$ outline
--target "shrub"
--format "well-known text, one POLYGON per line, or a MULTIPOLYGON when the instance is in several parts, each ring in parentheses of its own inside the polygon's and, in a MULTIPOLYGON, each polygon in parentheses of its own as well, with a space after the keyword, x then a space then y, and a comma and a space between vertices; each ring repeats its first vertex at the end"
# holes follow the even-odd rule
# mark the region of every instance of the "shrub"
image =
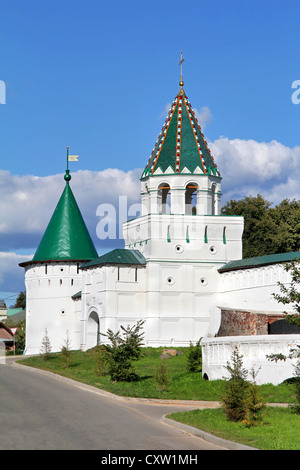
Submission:
POLYGON ((143 343, 143 333, 140 332, 144 321, 138 321, 137 324, 131 327, 129 325, 125 329, 122 325, 123 336, 121 336, 119 331, 116 333, 109 329, 106 335, 110 341, 110 345, 105 345, 107 356, 108 370, 112 381, 132 381, 139 380, 139 376, 135 371, 132 364, 133 361, 138 359, 141 355, 141 347, 143 343))

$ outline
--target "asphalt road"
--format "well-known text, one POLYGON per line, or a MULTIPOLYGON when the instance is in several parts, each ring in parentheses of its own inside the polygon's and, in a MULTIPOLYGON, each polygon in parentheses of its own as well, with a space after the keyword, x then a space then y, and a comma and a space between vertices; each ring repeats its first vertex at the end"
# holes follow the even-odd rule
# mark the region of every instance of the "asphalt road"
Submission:
POLYGON ((118 399, 107 394, 102 395, 68 381, 57 379, 23 366, 16 366, 8 362, 0 366, 0 423, 1 429, 0 450, 107 450, 111 451, 130 450, 183 450, 224 450, 224 448, 206 441, 172 425, 162 422, 161 418, 170 412, 196 408, 187 406, 156 404, 118 399))

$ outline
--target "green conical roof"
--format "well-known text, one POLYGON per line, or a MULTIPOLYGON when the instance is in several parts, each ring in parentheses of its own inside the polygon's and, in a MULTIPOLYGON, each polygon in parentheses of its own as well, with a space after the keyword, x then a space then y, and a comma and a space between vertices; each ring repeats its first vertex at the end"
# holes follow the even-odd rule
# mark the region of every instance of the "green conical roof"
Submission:
POLYGON ((66 184, 65 188, 63 192, 36 252, 32 262, 47 261, 65 261, 69 260, 76 261, 86 261, 99 257, 86 226, 72 191, 69 184, 70 176, 68 172, 65 176, 66 184))
POLYGON ((213 175, 220 177, 220 174, 215 163, 191 105, 181 85, 180 90, 173 102, 164 125, 143 173, 142 178, 158 174, 181 174, 189 173, 213 175))

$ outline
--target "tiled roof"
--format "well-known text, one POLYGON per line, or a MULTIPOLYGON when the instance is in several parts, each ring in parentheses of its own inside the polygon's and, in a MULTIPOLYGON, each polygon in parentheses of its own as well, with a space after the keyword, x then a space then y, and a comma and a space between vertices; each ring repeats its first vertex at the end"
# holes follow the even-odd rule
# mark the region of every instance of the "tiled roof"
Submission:
POLYGON ((263 266, 266 265, 283 263, 295 260, 300 260, 300 250, 295 252, 284 253, 268 255, 257 257, 247 258, 239 260, 231 261, 227 263, 218 270, 220 273, 235 270, 245 269, 263 266))
POLYGON ((220 177, 220 174, 214 161, 192 107, 182 87, 173 102, 164 125, 153 150, 141 178, 161 174, 179 173, 210 174, 220 177))
POLYGON ((104 265, 122 264, 131 265, 146 265, 146 260, 142 254, 137 250, 123 249, 115 249, 110 252, 103 255, 81 266, 81 269, 83 269, 95 266, 104 265))

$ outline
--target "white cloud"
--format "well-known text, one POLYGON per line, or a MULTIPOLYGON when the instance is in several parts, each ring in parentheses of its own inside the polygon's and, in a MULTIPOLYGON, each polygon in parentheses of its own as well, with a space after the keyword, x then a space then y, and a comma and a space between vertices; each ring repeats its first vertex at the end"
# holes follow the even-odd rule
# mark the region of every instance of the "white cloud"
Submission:
MULTIPOLYGON (((24 289, 24 271, 17 265, 21 262, 33 257, 16 253, 27 253, 29 248, 34 253, 65 186, 63 174, 40 177, 32 175, 19 176, 0 170, 0 244, 2 252, 0 252, 0 291, 18 291, 24 289)), ((258 142, 253 140, 231 139, 222 137, 208 144, 222 176, 222 204, 231 199, 238 199, 248 195, 255 196, 259 193, 268 200, 276 204, 286 198, 300 200, 300 147, 290 148, 276 141, 268 142, 258 142)), ((97 239, 96 230, 99 219, 96 213, 100 204, 111 204, 118 210, 119 196, 127 196, 128 207, 140 201, 140 176, 143 170, 137 169, 127 172, 117 169, 107 169, 97 172, 82 170, 72 173, 71 186, 83 216, 99 253, 110 249, 115 241, 97 239)), ((119 246, 123 246, 122 239, 119 246)))
MULTIPOLYGON (((193 111, 202 129, 203 130, 208 123, 212 120, 212 114, 209 108, 204 106, 198 110, 197 108, 193 108, 193 111)), ((159 117, 161 120, 161 118, 165 119, 167 116, 169 112, 172 105, 171 103, 167 103, 165 106, 164 110, 162 112, 159 117)))
POLYGON ((271 202, 277 203, 286 198, 295 199, 300 199, 300 192, 296 182, 300 175, 300 147, 290 148, 276 141, 266 142, 258 142, 253 140, 231 139, 222 137, 208 144, 221 173, 223 179, 222 183, 223 199, 233 198, 241 198, 247 195, 255 196, 258 192, 271 202))
POLYGON ((199 111, 195 108, 193 108, 194 113, 197 119, 199 124, 202 129, 203 130, 208 123, 212 120, 212 114, 209 108, 207 107, 202 107, 199 111))
MULTIPOLYGON (((12 175, 8 172, 0 170, 0 211, 1 215, 0 228, 0 239, 3 245, 9 250, 24 247, 34 247, 46 228, 64 188, 65 184, 62 174, 43 177, 38 177, 31 175, 20 176, 12 175)), ((106 203, 117 204, 119 195, 127 195, 129 205, 139 200, 140 186, 139 180, 142 170, 135 170, 127 172, 116 169, 108 169, 100 172, 80 171, 72 174, 71 186, 78 204, 89 229, 96 225, 96 210, 99 204, 106 203)))

